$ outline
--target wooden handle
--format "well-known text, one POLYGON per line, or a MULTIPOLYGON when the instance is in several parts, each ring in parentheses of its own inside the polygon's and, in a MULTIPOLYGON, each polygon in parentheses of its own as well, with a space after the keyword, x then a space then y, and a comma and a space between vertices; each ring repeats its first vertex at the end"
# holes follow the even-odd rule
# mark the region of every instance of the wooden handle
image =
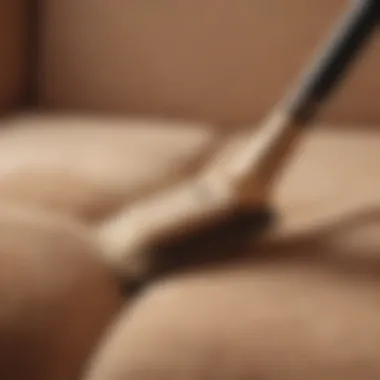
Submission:
POLYGON ((154 244, 163 242, 167 239, 179 239, 185 234, 194 233, 221 218, 226 217, 244 205, 254 206, 266 201, 268 188, 279 172, 305 125, 311 121, 322 103, 336 86, 346 70, 363 45, 364 41, 373 29, 378 20, 379 1, 358 1, 347 13, 322 51, 296 87, 274 111, 263 122, 261 127, 248 135, 241 136, 236 140, 232 140, 205 169, 194 178, 177 186, 143 201, 127 207, 97 230, 97 236, 104 249, 105 259, 117 270, 126 276, 139 277, 149 269, 149 252, 154 244))

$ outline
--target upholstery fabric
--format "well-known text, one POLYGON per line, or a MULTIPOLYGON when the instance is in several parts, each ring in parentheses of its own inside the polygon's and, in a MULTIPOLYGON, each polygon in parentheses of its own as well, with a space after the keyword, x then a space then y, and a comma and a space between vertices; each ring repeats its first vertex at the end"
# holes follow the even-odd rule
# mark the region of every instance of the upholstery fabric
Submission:
POLYGON ((196 164, 214 143, 213 132, 202 125, 166 120, 104 118, 68 115, 21 114, 1 120, 0 142, 0 378, 12 380, 58 380, 77 379, 88 357, 98 344, 98 340, 117 313, 123 301, 128 304, 128 297, 123 299, 119 280, 98 258, 99 249, 88 235, 89 231, 78 220, 93 222, 99 220, 119 206, 139 196, 151 187, 183 175, 194 169, 196 164))
MULTIPOLYGON (((47 106, 60 109, 83 109, 110 112, 177 116, 214 122, 224 127, 229 127, 258 120, 280 99, 285 89, 295 78, 318 44, 328 33, 332 25, 349 2, 342 0, 330 0, 322 6, 320 0, 268 0, 264 1, 172 0, 147 1, 125 0, 108 0, 106 4, 98 0, 44 0, 40 65, 40 101, 47 106)), ((375 37, 373 42, 324 113, 324 118, 330 122, 347 123, 380 123, 378 101, 380 94, 377 77, 380 60, 379 39, 375 37)))
POLYGON ((0 195, 1 199, 42 205, 51 209, 90 220, 99 220, 124 203, 141 196, 152 187, 157 187, 179 178, 192 170, 198 165, 218 139, 212 128, 204 124, 179 121, 172 119, 126 118, 68 115, 21 114, 1 121, 0 135, 0 195))
POLYGON ((2 379, 23 380, 62 380, 78 378, 85 362, 96 345, 105 328, 114 318, 122 303, 122 295, 119 283, 97 256, 98 249, 83 231, 83 225, 46 212, 40 208, 8 202, 1 199, 0 206, 0 374, 2 379))
POLYGON ((27 53, 27 36, 28 14, 27 16, 28 6, 26 0, 4 0, 0 2, 0 112, 7 111, 16 107, 20 104, 25 93, 27 69, 26 57, 27 53))
MULTIPOLYGON (((267 380, 343 380, 378 379, 380 374, 380 178, 378 169, 380 162, 380 137, 377 133, 351 132, 338 133, 329 130, 317 129, 311 133, 292 161, 275 196, 281 218, 270 239, 246 252, 249 257, 232 259, 224 263, 190 269, 163 279, 146 290, 132 307, 122 313, 93 358, 86 380, 170 379, 267 380)), ((241 252, 232 252, 233 258, 241 252)))

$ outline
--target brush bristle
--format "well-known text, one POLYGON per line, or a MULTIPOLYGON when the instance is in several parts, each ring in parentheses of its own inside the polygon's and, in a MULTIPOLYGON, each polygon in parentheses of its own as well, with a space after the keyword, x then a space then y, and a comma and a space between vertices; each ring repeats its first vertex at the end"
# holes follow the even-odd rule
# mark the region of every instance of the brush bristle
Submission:
POLYGON ((256 209, 244 209, 238 210, 206 228, 202 229, 177 240, 171 240, 167 243, 155 246, 150 253, 150 271, 153 273, 160 273, 194 265, 206 264, 210 262, 223 260, 237 255, 243 251, 243 247, 253 243, 257 238, 258 240, 274 221, 275 214, 268 207, 264 207, 256 209))

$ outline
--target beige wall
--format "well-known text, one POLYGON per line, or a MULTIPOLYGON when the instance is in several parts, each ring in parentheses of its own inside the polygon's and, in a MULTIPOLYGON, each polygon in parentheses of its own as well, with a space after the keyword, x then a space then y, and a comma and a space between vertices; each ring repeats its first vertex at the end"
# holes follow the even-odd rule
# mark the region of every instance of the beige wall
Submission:
POLYGON ((27 29, 28 25, 27 18, 27 0, 1 0, 0 3, 0 111, 9 109, 20 104, 25 94, 27 70, 26 60, 27 46, 27 29))
MULTIPOLYGON (((277 101, 302 64, 309 56, 318 41, 326 35, 326 30, 350 0, 127 0, 46 0, 42 63, 44 63, 41 78, 41 97, 47 105, 122 112, 127 111, 185 116, 229 123, 257 120, 277 101)), ((380 37, 366 54, 362 63, 325 112, 330 120, 380 124, 380 37)))

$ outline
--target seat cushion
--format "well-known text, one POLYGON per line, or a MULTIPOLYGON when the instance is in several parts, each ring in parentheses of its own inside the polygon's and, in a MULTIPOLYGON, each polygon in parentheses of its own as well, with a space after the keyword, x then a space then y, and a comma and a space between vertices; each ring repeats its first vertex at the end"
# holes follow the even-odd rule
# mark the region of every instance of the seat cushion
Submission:
POLYGON ((167 379, 284 380, 355 380, 380 378, 380 177, 380 137, 378 133, 345 132, 341 133, 320 129, 312 132, 291 162, 275 196, 275 201, 281 217, 270 238, 247 252, 247 257, 208 266, 195 268, 163 278, 142 293, 134 306, 122 313, 93 358, 85 380, 167 379))
POLYGON ((0 198, 38 204, 56 210, 92 220, 104 216, 122 203, 141 195, 152 187, 173 180, 193 170, 198 161, 208 152, 216 138, 210 127, 201 124, 171 120, 82 116, 40 115, 21 115, 1 122, 0 137, 0 198))
POLYGON ((197 161, 208 149, 214 135, 205 126, 164 120, 137 120, 71 116, 21 115, 1 122, 0 145, 0 378, 19 380, 54 380, 77 379, 90 352, 96 347, 97 341, 124 301, 119 282, 99 259, 99 249, 83 224, 67 215, 81 217, 89 221, 92 217, 104 215, 114 206, 128 201, 160 183, 184 175, 195 167, 197 161))
POLYGON ((27 207, 0 201, 0 375, 1 379, 28 380, 61 380, 78 378, 84 363, 104 331, 121 307, 123 300, 119 282, 109 272, 104 264, 97 257, 97 248, 84 232, 82 224, 69 219, 56 216, 34 207, 27 207))

